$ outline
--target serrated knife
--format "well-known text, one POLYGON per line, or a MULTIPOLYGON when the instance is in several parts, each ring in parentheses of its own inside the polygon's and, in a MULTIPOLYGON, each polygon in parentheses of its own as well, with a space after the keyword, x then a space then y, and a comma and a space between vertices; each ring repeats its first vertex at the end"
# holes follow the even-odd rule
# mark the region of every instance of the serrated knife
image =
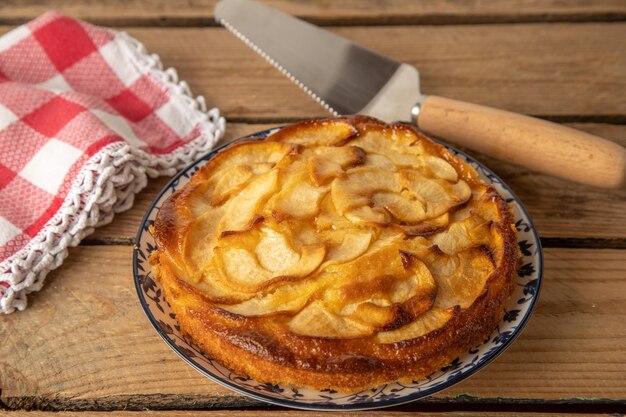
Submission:
POLYGON ((251 0, 221 0, 215 8, 216 19, 245 43, 276 67, 334 115, 361 114, 373 116, 388 122, 397 121, 413 123, 426 134, 544 173, 580 183, 607 188, 620 188, 626 183, 626 150, 614 142, 554 123, 506 111, 432 95, 428 96, 421 93, 418 69, 413 66, 391 59, 323 29, 251 0))

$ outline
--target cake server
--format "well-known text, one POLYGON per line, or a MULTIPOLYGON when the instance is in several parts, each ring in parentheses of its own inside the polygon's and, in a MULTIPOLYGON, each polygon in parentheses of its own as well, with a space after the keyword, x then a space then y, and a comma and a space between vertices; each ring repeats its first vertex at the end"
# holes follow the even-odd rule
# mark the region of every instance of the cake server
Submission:
POLYGON ((414 66, 391 59, 323 29, 251 0, 222 0, 216 5, 215 14, 217 20, 294 82, 334 115, 361 114, 373 116, 388 122, 397 121, 413 123, 422 131, 435 137, 544 173, 580 183, 607 188, 616 188, 624 185, 626 177, 626 149, 611 141, 554 123, 506 111, 432 95, 423 95, 420 90, 419 72, 414 66))

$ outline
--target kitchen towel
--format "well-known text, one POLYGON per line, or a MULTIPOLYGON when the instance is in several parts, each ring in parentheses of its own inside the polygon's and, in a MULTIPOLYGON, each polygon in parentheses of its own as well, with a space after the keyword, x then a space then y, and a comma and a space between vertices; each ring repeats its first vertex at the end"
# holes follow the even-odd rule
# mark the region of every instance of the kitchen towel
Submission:
POLYGON ((51 11, 0 37, 0 312, 7 313, 26 308, 28 293, 41 289, 47 273, 60 265, 68 253, 67 248, 76 245, 97 226, 110 222, 115 214, 131 207, 136 193, 146 186, 147 176, 171 175, 213 147, 224 131, 225 123, 216 107, 207 111, 204 98, 192 96, 186 83, 179 81, 175 69, 163 69, 158 56, 147 53, 142 44, 124 33, 96 26, 51 11))

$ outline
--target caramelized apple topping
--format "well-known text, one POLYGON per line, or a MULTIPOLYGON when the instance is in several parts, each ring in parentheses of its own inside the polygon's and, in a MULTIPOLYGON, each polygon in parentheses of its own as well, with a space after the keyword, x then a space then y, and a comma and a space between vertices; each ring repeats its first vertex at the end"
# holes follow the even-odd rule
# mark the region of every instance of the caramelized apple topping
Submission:
POLYGON ((175 198, 193 209, 185 211, 180 244, 182 259, 170 263, 184 281, 196 287, 205 297, 230 314, 248 317, 274 317, 275 324, 297 335, 330 338, 374 337, 378 343, 392 343, 417 338, 441 327, 480 296, 496 266, 492 223, 498 212, 488 198, 489 190, 476 180, 468 164, 452 163, 446 150, 422 137, 410 128, 400 125, 381 127, 380 123, 340 119, 300 124, 283 129, 265 141, 246 142, 224 150, 199 171, 185 193, 175 198))

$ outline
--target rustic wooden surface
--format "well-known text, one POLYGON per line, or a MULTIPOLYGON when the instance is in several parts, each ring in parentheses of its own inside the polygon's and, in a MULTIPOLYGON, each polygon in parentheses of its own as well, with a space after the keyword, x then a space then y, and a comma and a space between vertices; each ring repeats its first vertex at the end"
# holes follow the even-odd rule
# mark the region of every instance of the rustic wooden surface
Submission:
MULTIPOLYGON (((61 268, 49 275, 46 289, 32 296, 26 311, 2 319, 3 332, 6 336, 0 348, 0 374, 2 378, 2 403, 9 408, 88 409, 99 407, 109 409, 261 406, 258 402, 240 396, 202 377, 176 356, 158 337, 144 316, 137 301, 131 273, 132 247, 123 245, 101 246, 76 247, 61 268)), ((481 402, 523 401, 527 399, 600 401, 607 404, 626 398, 626 342, 624 277, 626 273, 626 251, 605 249, 573 249, 547 248, 545 252, 545 279, 539 304, 527 327, 517 341, 489 366, 469 379, 431 398, 426 402, 463 403, 469 400, 481 402)))
MULTIPOLYGON (((268 0, 269 4, 323 26, 376 50, 420 67, 423 91, 547 118, 626 144, 626 2, 619 0, 586 1, 536 0, 419 1, 385 0, 310 1, 268 0)), ((101 415, 126 417, 137 414, 129 410, 151 410, 152 416, 301 415, 240 396, 202 377, 184 363, 160 340, 141 310, 133 286, 131 266, 132 243, 141 218, 168 178, 155 179, 137 197, 135 207, 100 229, 72 251, 62 267, 50 274, 42 291, 30 296, 28 310, 0 318, 0 414, 10 416, 74 416, 101 415)), ((413 415, 482 417, 500 415, 535 416, 626 412, 626 190, 608 191, 572 184, 475 154, 505 180, 520 197, 532 215, 546 248, 544 283, 537 309, 520 338, 489 366, 466 381, 427 399, 385 412, 395 416, 413 415)), ((51 8, 97 23, 125 29, 156 53, 213 106, 218 106, 229 122, 224 142, 256 131, 297 120, 327 115, 313 101, 213 21, 214 0, 179 1, 153 0, 55 0, 4 0, 0 7, 0 33, 51 8)), ((342 415, 377 415, 383 411, 342 415)))
MULTIPOLYGON (((609 24, 597 23, 576 24, 570 23, 421 26, 349 27, 331 29, 337 33, 398 60, 415 65, 419 68, 423 92, 534 115, 567 121, 573 118, 588 121, 623 121, 626 113, 626 101, 615 89, 626 87, 626 56, 623 52, 623 41, 626 37, 626 22, 609 24)), ((220 28, 125 28, 132 35, 142 40, 149 50, 158 51, 164 62, 176 65, 181 77, 207 96, 208 102, 217 106, 234 121, 268 121, 293 120, 327 115, 324 110, 277 71, 228 32, 220 28)))

